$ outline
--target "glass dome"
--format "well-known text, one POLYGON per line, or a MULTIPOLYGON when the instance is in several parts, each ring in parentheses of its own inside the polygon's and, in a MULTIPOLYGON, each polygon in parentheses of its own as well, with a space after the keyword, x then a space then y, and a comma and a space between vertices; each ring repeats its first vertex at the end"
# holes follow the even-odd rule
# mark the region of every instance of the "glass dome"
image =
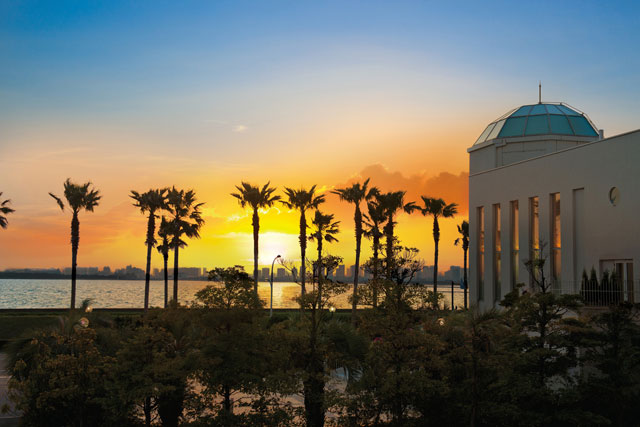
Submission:
POLYGON ((531 105, 526 105, 510 111, 487 126, 474 145, 495 139, 541 135, 563 135, 589 137, 594 137, 598 135, 595 127, 585 114, 562 103, 540 103, 531 105))

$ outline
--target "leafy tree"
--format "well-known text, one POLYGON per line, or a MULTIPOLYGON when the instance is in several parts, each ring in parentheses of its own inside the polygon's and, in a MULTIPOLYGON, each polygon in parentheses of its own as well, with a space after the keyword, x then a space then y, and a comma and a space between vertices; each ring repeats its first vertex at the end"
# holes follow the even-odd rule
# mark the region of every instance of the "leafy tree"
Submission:
POLYGON ((183 236, 190 238, 200 238, 199 231, 204 222, 200 209, 205 203, 196 203, 196 196, 194 190, 179 190, 173 187, 168 191, 167 198, 167 206, 171 216, 169 221, 170 225, 168 227, 171 237, 171 247, 174 251, 174 261, 173 278, 174 282, 173 291, 173 298, 174 302, 178 303, 179 253, 179 248, 187 246, 186 242, 182 240, 183 236))
POLYGON ((358 300, 358 287, 360 263, 361 243, 364 232, 363 225, 363 215, 360 208, 361 202, 371 199, 374 195, 379 193, 378 189, 374 187, 369 189, 368 186, 370 180, 366 179, 363 184, 356 183, 349 187, 333 190, 332 193, 337 194, 341 200, 355 205, 354 215, 355 235, 356 241, 355 264, 352 310, 352 318, 355 319, 358 300))
POLYGON ((171 248, 170 238, 171 236, 171 225, 163 215, 160 226, 158 230, 158 236, 162 239, 162 243, 157 246, 157 250, 163 257, 164 295, 164 308, 167 308, 168 304, 168 264, 169 252, 171 248))
POLYGON ((30 355, 28 361, 21 359, 13 366, 9 383, 9 396, 18 410, 22 412, 21 424, 29 426, 54 425, 77 426, 89 425, 104 426, 124 424, 126 417, 122 411, 122 404, 115 412, 108 403, 110 399, 105 379, 109 377, 114 364, 114 358, 103 356, 96 347, 96 334, 94 330, 78 325, 74 334, 62 335, 56 332, 41 332, 35 335, 23 352, 30 355))
POLYGON ((463 273, 464 295, 464 308, 467 309, 467 295, 468 291, 467 270, 467 256, 469 244, 469 224, 465 219, 461 224, 457 226, 459 234, 462 236, 458 238, 453 242, 456 246, 460 244, 463 250, 463 273))
MULTIPOLYGON (((12 202, 10 201, 12 200, 8 199, 0 202, 0 228, 5 229, 7 228, 8 223, 7 219, 5 215, 15 212, 16 211, 8 206, 12 202)), ((0 197, 1 199, 3 193, 1 191, 0 193, 0 197)))
POLYGON ((259 209, 264 208, 269 208, 273 206, 275 202, 280 200, 280 196, 272 194, 276 191, 276 187, 269 187, 270 181, 261 188, 258 186, 254 186, 243 181, 240 186, 236 186, 238 192, 230 194, 237 199, 242 208, 249 206, 253 210, 252 221, 253 232, 254 254, 254 289, 257 294, 258 284, 259 234, 260 225, 259 222, 259 209))
MULTIPOLYGON (((92 212, 98 204, 101 197, 98 190, 93 189, 90 182, 80 185, 74 183, 68 178, 64 184, 64 194, 68 207, 72 210, 71 233, 72 257, 72 268, 71 299, 70 306, 71 310, 75 310, 76 288, 77 264, 77 258, 79 243, 79 227, 80 225, 78 215, 81 210, 92 212)), ((48 194, 55 199, 61 210, 64 211, 65 205, 62 199, 51 193, 48 194)))
POLYGON ((434 287, 434 292, 437 293, 438 261, 439 251, 438 247, 440 238, 440 229, 438 221, 438 217, 447 218, 453 217, 457 212, 457 204, 453 203, 447 204, 442 198, 432 198, 424 196, 421 196, 424 207, 420 207, 418 210, 425 216, 430 215, 433 217, 433 227, 434 251, 434 275, 433 279, 434 287))
POLYGON ((155 232, 155 221, 157 217, 156 212, 167 208, 167 195, 168 189, 163 189, 151 189, 144 193, 139 193, 132 190, 130 197, 135 201, 134 206, 139 207, 142 213, 148 213, 147 230, 145 243, 147 247, 145 276, 144 309, 146 314, 149 304, 150 273, 151 269, 151 258, 152 248, 156 245, 155 232))
POLYGON ((299 240, 301 253, 301 266, 300 270, 301 286, 301 292, 303 296, 306 291, 305 287, 306 277, 306 259, 307 237, 307 230, 306 211, 318 208, 325 200, 324 195, 316 195, 316 184, 308 190, 301 188, 296 190, 291 188, 285 187, 285 191, 286 200, 281 200, 281 203, 291 210, 298 210, 300 214, 299 240))
POLYGON ((608 311, 594 315, 591 323, 593 327, 584 346, 584 356, 582 360, 585 372, 581 379, 580 392, 583 401, 582 406, 583 411, 592 411, 609 421, 613 426, 626 426, 636 424, 640 414, 637 403, 640 398, 640 327, 638 323, 640 315, 637 307, 629 303, 610 306, 608 311))

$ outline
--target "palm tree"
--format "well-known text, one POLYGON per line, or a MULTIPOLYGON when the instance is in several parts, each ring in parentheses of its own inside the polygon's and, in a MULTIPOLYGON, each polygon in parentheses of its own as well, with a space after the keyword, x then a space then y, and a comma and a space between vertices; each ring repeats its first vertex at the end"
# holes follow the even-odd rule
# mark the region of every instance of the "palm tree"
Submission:
POLYGON ((417 208, 413 202, 405 203, 404 198, 406 191, 395 191, 376 195, 376 200, 380 205, 386 221, 384 228, 384 232, 386 241, 386 271, 387 279, 391 279, 393 264, 395 239, 395 215, 400 211, 410 213, 417 208))
POLYGON ((270 181, 261 188, 258 186, 254 186, 243 181, 240 186, 236 186, 238 193, 230 193, 233 197, 237 198, 242 208, 249 206, 253 212, 252 220, 253 232, 254 254, 254 289, 257 294, 258 287, 258 269, 259 247, 259 217, 258 212, 260 208, 271 208, 276 201, 280 200, 280 196, 272 194, 276 191, 276 187, 269 187, 270 181))
POLYGON ((334 214, 324 214, 316 209, 314 218, 312 222, 314 229, 313 233, 310 233, 309 240, 316 241, 318 256, 316 264, 319 299, 321 296, 321 286, 323 278, 322 255, 323 245, 323 241, 329 243, 336 242, 339 240, 334 236, 339 233, 339 221, 334 221, 334 214))
POLYGON ((174 185, 168 192, 167 197, 168 210, 171 215, 170 223, 171 239, 170 246, 174 250, 173 289, 173 299, 176 304, 178 300, 179 248, 187 246, 186 242, 182 240, 182 236, 189 238, 200 238, 199 231, 204 222, 200 209, 205 203, 196 203, 195 191, 191 190, 177 190, 174 185))
POLYGON ((363 184, 355 183, 350 187, 333 190, 332 193, 338 195, 341 200, 355 205, 354 219, 356 243, 355 264, 352 309, 352 318, 355 318, 357 303, 357 290, 359 278, 360 255, 361 251, 361 243, 363 232, 363 217, 360 209, 360 205, 363 200, 369 200, 373 195, 378 193, 377 188, 373 187, 368 191, 369 178, 363 184))
POLYGON ((467 309, 467 293, 468 289, 467 276, 467 255, 469 244, 469 224, 465 219, 461 224, 457 226, 458 231, 461 237, 455 239, 454 243, 457 247, 461 242, 461 244, 463 251, 463 273, 464 295, 464 309, 467 309))
POLYGON ((301 252, 301 293, 303 297, 305 293, 306 268, 305 265, 306 257, 307 235, 306 233, 307 227, 305 212, 312 209, 317 209, 319 205, 325 202, 324 195, 315 195, 316 185, 313 185, 308 191, 303 188, 295 189, 285 187, 285 194, 288 200, 281 200, 281 203, 291 210, 295 209, 300 212, 299 240, 301 252))
POLYGON ((167 308, 168 304, 168 262, 169 252, 171 248, 170 243, 169 237, 171 236, 170 224, 163 215, 160 226, 158 230, 158 236, 162 239, 162 243, 157 246, 157 251, 163 256, 164 276, 164 308, 167 308))
POLYGON ((432 198, 424 196, 420 196, 425 207, 418 210, 425 216, 429 215, 433 216, 433 237, 435 246, 434 253, 434 276, 433 280, 434 286, 434 294, 437 294, 438 257, 439 253, 438 247, 440 236, 440 230, 438 220, 439 217, 448 218, 453 217, 457 212, 457 204, 455 203, 446 204, 444 200, 440 198, 432 198))
POLYGON ((147 231, 145 243, 147 247, 145 280, 144 307, 144 312, 148 312, 149 300, 150 274, 151 264, 151 258, 152 248, 156 245, 155 232, 155 228, 156 212, 167 208, 167 196, 168 188, 162 189, 152 189, 142 194, 132 190, 130 197, 135 201, 134 206, 139 207, 142 213, 148 213, 147 231))
POLYGON ((372 277, 373 289, 372 287, 373 306, 377 308, 377 282, 380 271, 380 264, 379 255, 381 247, 381 239, 383 236, 383 224, 386 218, 383 205, 381 205, 378 201, 374 196, 374 199, 367 202, 367 213, 365 216, 364 225, 365 223, 364 236, 372 240, 372 259, 373 263, 372 268, 372 277))
MULTIPOLYGON (((3 215, 7 215, 16 211, 8 206, 11 202, 11 201, 12 200, 8 199, 1 202, 0 203, 0 228, 5 229, 7 228, 8 222, 7 218, 3 215)), ((1 199, 3 193, 1 191, 0 193, 0 197, 1 199)))
MULTIPOLYGON (((72 311, 75 309, 76 289, 77 257, 79 243, 79 223, 78 214, 82 210, 93 212, 94 208, 98 205, 101 198, 99 191, 93 188, 91 182, 80 185, 71 182, 69 177, 64 184, 64 196, 70 209, 72 210, 71 233, 72 257, 72 282, 70 307, 72 311)), ((55 199, 59 207, 64 211, 65 205, 61 199, 52 193, 48 194, 55 199)))

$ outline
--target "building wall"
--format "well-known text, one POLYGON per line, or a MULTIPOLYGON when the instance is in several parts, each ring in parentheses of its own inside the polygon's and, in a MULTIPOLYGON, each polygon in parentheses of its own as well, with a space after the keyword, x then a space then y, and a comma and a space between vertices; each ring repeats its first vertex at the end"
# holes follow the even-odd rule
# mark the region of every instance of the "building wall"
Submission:
MULTIPOLYGON (((640 130, 629 133, 585 144, 506 166, 470 175, 469 183, 470 205, 470 270, 469 279, 472 302, 478 303, 478 228, 477 207, 484 206, 485 239, 484 278, 484 299, 478 304, 483 308, 494 307, 493 240, 493 204, 501 205, 501 229, 502 265, 500 279, 502 297, 511 289, 511 272, 509 257, 511 249, 510 234, 510 201, 519 201, 519 282, 530 284, 524 261, 529 258, 529 197, 539 197, 540 241, 547 244, 542 255, 549 258, 551 238, 551 193, 561 193, 561 286, 563 292, 579 292, 582 271, 594 268, 601 274, 600 261, 608 259, 633 259, 634 280, 636 284, 635 294, 638 295, 637 283, 640 270, 640 241, 635 235, 638 228, 637 214, 640 210, 640 130), (620 200, 616 207, 609 202, 609 190, 616 186, 620 192, 620 200)), ((476 160, 472 151, 470 170, 479 169, 473 165, 476 160)), ((550 278, 549 259, 544 273, 550 278)), ((483 163, 487 157, 482 155, 477 160, 483 163)))

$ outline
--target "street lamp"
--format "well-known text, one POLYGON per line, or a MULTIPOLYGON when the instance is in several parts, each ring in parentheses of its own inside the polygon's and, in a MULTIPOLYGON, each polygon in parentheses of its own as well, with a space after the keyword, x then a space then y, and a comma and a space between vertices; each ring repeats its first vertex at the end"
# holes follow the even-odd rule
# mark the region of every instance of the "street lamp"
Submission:
POLYGON ((275 261, 280 258, 281 258, 281 255, 277 255, 274 259, 272 263, 271 269, 270 284, 270 317, 272 317, 273 309, 273 272, 275 261))

